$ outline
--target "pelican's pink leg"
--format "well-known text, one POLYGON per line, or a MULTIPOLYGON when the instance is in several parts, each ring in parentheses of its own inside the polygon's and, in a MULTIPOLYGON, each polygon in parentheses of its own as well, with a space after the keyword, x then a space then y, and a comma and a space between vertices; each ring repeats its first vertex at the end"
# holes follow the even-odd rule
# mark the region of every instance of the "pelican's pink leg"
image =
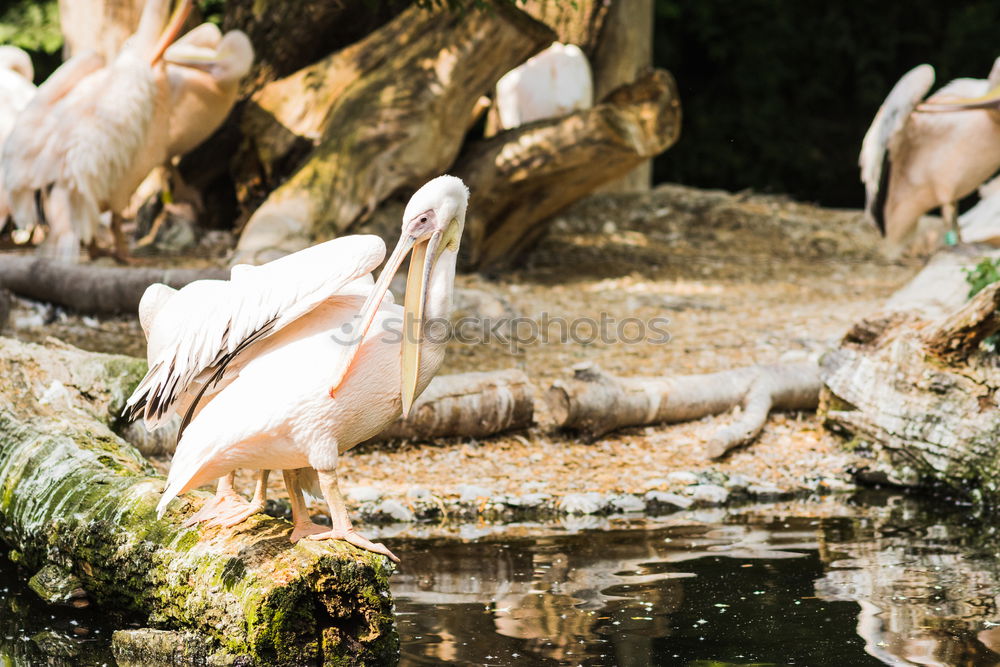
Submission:
POLYGON ((238 524, 256 513, 262 511, 264 506, 266 489, 267 470, 258 471, 254 502, 250 503, 234 489, 235 471, 220 479, 215 496, 205 502, 201 509, 185 521, 185 526, 191 526, 203 522, 208 526, 219 526, 228 527, 238 524))
MULTIPOLYGON (((269 469, 258 470, 256 477, 255 491, 252 499, 248 504, 239 494, 233 493, 239 500, 218 511, 215 516, 208 521, 205 525, 212 526, 231 527, 243 522, 251 516, 264 511, 266 503, 266 485, 269 474, 269 469)), ((228 478, 232 484, 233 474, 228 478)))
POLYGON ((300 472, 296 469, 291 470, 282 470, 286 488, 289 494, 293 521, 293 530, 290 538, 291 542, 295 543, 304 537, 322 533, 328 529, 326 527, 316 524, 311 519, 302 492, 298 477, 300 472))
POLYGON ((387 556, 394 562, 399 563, 399 559, 386 547, 382 544, 373 542, 356 532, 349 518, 346 506, 339 489, 336 470, 325 471, 319 470, 318 475, 323 494, 329 506, 332 525, 330 529, 323 532, 310 535, 310 540, 341 539, 361 548, 387 556))

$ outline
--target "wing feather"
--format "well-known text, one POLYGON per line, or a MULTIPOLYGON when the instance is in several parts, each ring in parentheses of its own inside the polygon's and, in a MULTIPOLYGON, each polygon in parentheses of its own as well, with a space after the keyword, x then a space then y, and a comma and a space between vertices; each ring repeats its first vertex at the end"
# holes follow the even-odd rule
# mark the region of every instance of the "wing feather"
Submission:
POLYGON ((147 373, 127 402, 123 415, 128 419, 142 415, 150 429, 160 426, 181 407, 186 407, 188 421, 200 400, 226 377, 227 371, 253 344, 265 339, 331 298, 357 293, 373 283, 369 274, 384 260, 385 244, 378 236, 347 236, 317 245, 258 267, 242 266, 233 271, 229 281, 197 281, 177 291, 157 315, 150 330, 149 347, 158 352, 147 373), (179 400, 190 395, 191 400, 179 400))
POLYGON ((882 210, 888 185, 889 157, 909 116, 919 102, 926 96, 933 84, 935 76, 933 66, 922 64, 912 69, 897 82, 879 109, 863 140, 859 161, 862 181, 866 189, 866 216, 882 229, 882 210))

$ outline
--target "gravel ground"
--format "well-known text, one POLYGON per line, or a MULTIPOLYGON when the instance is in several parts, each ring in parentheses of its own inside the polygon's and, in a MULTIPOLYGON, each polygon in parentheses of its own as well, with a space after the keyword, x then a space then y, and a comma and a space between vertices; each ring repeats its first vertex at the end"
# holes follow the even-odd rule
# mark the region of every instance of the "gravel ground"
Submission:
MULTIPOLYGON (((857 212, 822 209, 778 198, 661 186, 647 194, 594 196, 555 219, 547 238, 508 270, 494 277, 460 275, 459 286, 487 291, 505 300, 520 315, 537 321, 545 314, 567 320, 635 317, 645 322, 668 319, 669 342, 614 343, 561 341, 555 326, 548 342, 527 343, 514 350, 501 342, 476 345, 453 344, 442 373, 522 367, 541 389, 579 362, 590 361, 617 375, 649 375, 709 372, 753 364, 812 359, 834 345, 851 324, 872 311, 919 269, 919 261, 890 262, 879 255, 877 237, 857 212)), ((512 519, 524 512, 591 514, 711 505, 737 500, 825 494, 851 488, 847 471, 860 462, 822 429, 814 415, 779 414, 771 418, 757 442, 717 463, 704 461, 704 440, 732 414, 682 424, 626 430, 589 444, 545 428, 478 441, 447 440, 433 443, 387 443, 360 447, 342 457, 341 478, 353 506, 369 519, 404 519, 478 515, 512 519)), ((131 318, 100 321, 18 303, 11 314, 8 333, 34 340, 52 334, 79 346, 145 355, 140 331, 131 318)), ((284 495, 279 474, 271 494, 284 495)))

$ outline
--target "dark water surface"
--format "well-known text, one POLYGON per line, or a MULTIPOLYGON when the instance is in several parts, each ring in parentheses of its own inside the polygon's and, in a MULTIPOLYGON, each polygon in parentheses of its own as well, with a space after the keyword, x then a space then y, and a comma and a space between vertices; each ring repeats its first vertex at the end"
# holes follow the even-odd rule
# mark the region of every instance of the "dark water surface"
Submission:
MULTIPOLYGON (((990 518, 927 501, 880 495, 852 503, 797 504, 684 512, 657 519, 568 519, 556 525, 464 526, 454 537, 414 537, 441 529, 409 529, 410 536, 383 537, 404 562, 393 581, 401 646, 400 664, 571 665, 681 665, 704 667, 730 665, 1000 665, 1000 543, 990 518)), ((96 612, 51 611, 20 583, 11 564, 0 562, 0 665, 69 665, 114 664, 108 649, 111 631, 96 612)))

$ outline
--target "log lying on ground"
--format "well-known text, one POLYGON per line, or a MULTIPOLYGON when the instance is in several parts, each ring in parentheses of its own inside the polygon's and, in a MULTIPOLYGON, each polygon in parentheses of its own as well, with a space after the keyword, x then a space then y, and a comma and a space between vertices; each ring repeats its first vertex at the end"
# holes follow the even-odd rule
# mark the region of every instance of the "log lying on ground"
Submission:
POLYGON ((555 382, 546 395, 546 400, 556 425, 578 431, 592 439, 614 430, 631 426, 688 421, 726 412, 738 406, 744 408, 741 416, 714 435, 707 448, 708 456, 719 457, 734 447, 751 442, 757 436, 771 410, 810 410, 816 408, 820 387, 818 366, 811 363, 748 367, 713 373, 662 378, 622 378, 610 375, 589 364, 576 367, 573 379, 555 382))
POLYGON ((822 409, 827 425, 854 438, 855 444, 872 446, 878 460, 879 472, 889 481, 907 484, 942 483, 974 499, 981 498, 991 504, 1000 502, 1000 449, 996 446, 1000 435, 1000 366, 996 362, 996 351, 983 348, 982 341, 1000 330, 1000 283, 994 283, 969 300, 969 287, 964 270, 973 267, 982 256, 1000 258, 996 249, 979 251, 966 248, 939 252, 914 279, 889 300, 882 311, 853 326, 837 349, 823 358, 824 391, 822 409))
POLYGON ((366 218, 381 202, 398 190, 409 190, 444 172, 456 158, 478 101, 504 73, 553 41, 553 32, 506 2, 457 12, 411 8, 363 40, 257 92, 245 114, 244 131, 254 146, 264 179, 273 179, 304 139, 316 147, 288 179, 274 190, 249 220, 241 236, 234 261, 256 263, 301 248, 313 240, 334 237, 366 218))
POLYGON ((546 401, 557 426, 578 431, 591 439, 620 428, 650 424, 683 422, 726 412, 738 406, 743 408, 742 414, 728 426, 718 430, 707 444, 706 454, 715 459, 735 447, 752 442, 759 433, 771 410, 811 410, 816 409, 820 390, 819 368, 813 363, 758 366, 706 374, 658 378, 622 378, 610 375, 589 363, 576 367, 573 379, 555 382, 546 395, 546 401))
POLYGON ((81 313, 102 314, 135 313, 143 293, 150 284, 160 282, 178 288, 198 279, 228 279, 230 270, 221 268, 179 269, 98 266, 69 264, 32 256, 15 256, 7 255, 0 258, 0 287, 24 297, 65 306, 81 313))
POLYGON ((467 147, 452 172, 464 179, 472 194, 462 249, 466 265, 479 268, 498 268, 513 260, 520 251, 539 238, 545 228, 540 223, 603 184, 624 175, 647 159, 659 154, 679 138, 681 111, 676 84, 669 72, 656 70, 613 92, 599 105, 561 118, 541 121, 507 131, 467 147))
MULTIPOLYGON (((524 371, 511 369, 492 372, 473 372, 435 377, 417 400, 409 417, 400 419, 370 442, 392 439, 423 440, 458 436, 475 438, 531 427, 534 415, 534 389, 524 371)), ((145 456, 158 456, 172 454, 176 446, 176 436, 179 420, 174 421, 150 434, 140 422, 131 423, 121 434, 145 456)))
POLYGON ((89 599, 106 612, 141 619, 156 627, 197 632, 209 647, 244 665, 375 663, 389 659, 393 652, 392 603, 388 589, 389 561, 342 543, 304 542, 289 544, 289 523, 260 515, 233 529, 189 529, 181 521, 199 505, 206 494, 187 494, 185 503, 176 503, 162 520, 156 520, 155 506, 164 483, 136 451, 111 433, 108 424, 146 368, 144 363, 124 357, 86 353, 69 347, 43 347, 0 338, 0 534, 28 575, 52 564, 79 580, 89 599))

